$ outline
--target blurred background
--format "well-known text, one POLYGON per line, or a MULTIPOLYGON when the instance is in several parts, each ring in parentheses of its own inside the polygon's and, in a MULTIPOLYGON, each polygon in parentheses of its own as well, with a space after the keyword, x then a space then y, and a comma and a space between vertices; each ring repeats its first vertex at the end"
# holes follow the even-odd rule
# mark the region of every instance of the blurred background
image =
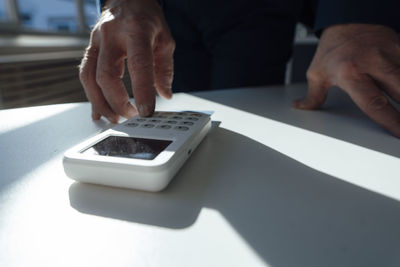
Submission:
POLYGON ((0 19, 2 22, 15 23, 19 24, 26 29, 31 29, 46 32, 54 32, 77 33, 85 30, 95 23, 97 16, 96 0, 85 0, 81 1, 69 0, 20 0, 14 1, 4 0, 0 0, 0 19), (79 12, 84 12, 84 18, 79 18, 79 12), (83 23, 82 25, 81 19, 83 19, 83 23))
MULTIPOLYGON (((60 103, 87 101, 78 78, 78 66, 84 50, 88 42, 90 30, 96 22, 98 15, 97 0, 0 0, 0 109, 60 103)), ((286 83, 294 83, 305 82, 305 73, 317 44, 317 40, 307 28, 300 24, 297 27, 293 58, 288 64, 286 79, 286 83)), ((129 89, 129 76, 124 76, 124 81, 129 89)))

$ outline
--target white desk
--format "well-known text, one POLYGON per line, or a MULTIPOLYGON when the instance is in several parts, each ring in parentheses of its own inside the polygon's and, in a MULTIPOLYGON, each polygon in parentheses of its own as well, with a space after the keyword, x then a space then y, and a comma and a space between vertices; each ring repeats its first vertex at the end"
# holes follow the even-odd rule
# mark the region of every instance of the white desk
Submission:
POLYGON ((90 118, 90 105, 86 103, 48 106, 0 111, 0 266, 244 266, 381 266, 400 266, 400 141, 371 122, 338 90, 330 95, 324 110, 315 112, 295 110, 290 107, 290 101, 305 92, 304 85, 290 88, 261 88, 228 90, 194 94, 176 94, 171 101, 158 99, 158 110, 213 110, 214 128, 166 190, 160 193, 151 193, 75 183, 63 174, 62 155, 65 150, 86 138, 109 127, 105 121, 92 122, 90 118))

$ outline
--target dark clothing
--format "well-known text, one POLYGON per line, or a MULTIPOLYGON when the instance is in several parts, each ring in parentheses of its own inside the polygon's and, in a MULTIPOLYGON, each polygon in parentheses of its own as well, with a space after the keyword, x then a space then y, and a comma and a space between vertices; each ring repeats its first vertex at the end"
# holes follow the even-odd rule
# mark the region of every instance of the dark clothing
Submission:
POLYGON ((295 27, 296 23, 300 21, 312 27, 318 32, 330 25, 341 23, 371 23, 387 25, 400 31, 399 22, 397 18, 397 0, 363 0, 229 0, 159 0, 176 43, 175 60, 175 72, 173 88, 174 92, 250 86, 256 86, 283 83, 286 64, 291 55, 295 27))
POLYGON ((400 4, 400 0, 320 0, 318 5, 315 29, 320 30, 334 24, 353 23, 379 24, 388 26, 400 33, 400 15, 399 17, 400 4))
POLYGON ((175 60, 175 74, 173 88, 175 92, 191 90, 203 90, 283 83, 287 60, 290 58, 292 47, 295 25, 300 18, 302 7, 302 1, 295 0, 285 1, 243 0, 236 1, 212 0, 164 0, 163 5, 164 12, 176 43, 175 60))

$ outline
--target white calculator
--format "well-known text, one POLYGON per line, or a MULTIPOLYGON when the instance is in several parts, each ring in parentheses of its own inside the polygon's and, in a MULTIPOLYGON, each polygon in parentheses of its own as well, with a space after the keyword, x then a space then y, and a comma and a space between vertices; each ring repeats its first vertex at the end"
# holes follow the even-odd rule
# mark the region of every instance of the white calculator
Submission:
POLYGON ((64 155, 63 164, 65 172, 68 176, 76 181, 149 191, 159 191, 165 188, 183 164, 206 135, 211 127, 210 115, 198 112, 158 112, 154 113, 152 117, 142 117, 136 116, 106 131, 87 140, 68 150, 64 155))

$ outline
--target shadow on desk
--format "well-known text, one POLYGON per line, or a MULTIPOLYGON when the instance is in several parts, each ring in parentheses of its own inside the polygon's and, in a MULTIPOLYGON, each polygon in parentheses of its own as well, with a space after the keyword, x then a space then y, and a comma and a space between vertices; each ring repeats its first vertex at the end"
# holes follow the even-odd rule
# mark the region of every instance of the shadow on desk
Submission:
POLYGON ((158 193, 151 193, 75 183, 70 187, 69 194, 72 207, 84 213, 139 223, 177 229, 185 228, 195 223, 198 215, 203 207, 214 209, 221 213, 232 226, 265 261, 272 266, 400 266, 400 202, 391 199, 340 180, 312 169, 282 154, 244 136, 222 128, 216 128, 209 134, 165 191, 158 193))
MULTIPOLYGON (((286 87, 276 86, 254 88, 232 89, 211 91, 206 93, 200 92, 192 94, 198 97, 267 118, 303 129, 318 133, 367 148, 400 158, 400 139, 396 138, 366 116, 353 102, 348 95, 338 88, 331 88, 326 101, 320 110, 299 110, 291 107, 291 101, 304 97, 307 91, 307 84, 299 84, 286 87)), ((392 103, 399 111, 400 109, 400 104, 392 103)))

